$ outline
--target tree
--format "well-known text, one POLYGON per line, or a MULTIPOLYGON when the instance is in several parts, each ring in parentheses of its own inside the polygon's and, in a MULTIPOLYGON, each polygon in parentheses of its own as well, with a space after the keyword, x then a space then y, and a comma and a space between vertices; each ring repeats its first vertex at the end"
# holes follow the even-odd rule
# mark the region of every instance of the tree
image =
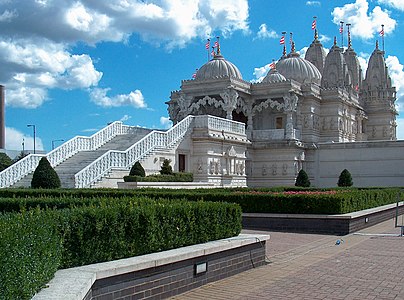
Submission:
POLYGON ((59 188, 61 187, 61 183, 58 175, 54 169, 52 167, 46 157, 42 157, 38 165, 33 174, 33 177, 31 183, 31 187, 34 188, 59 188))
POLYGON ((136 161, 134 165, 132 167, 130 171, 129 176, 137 176, 144 177, 146 176, 144 168, 142 166, 139 161, 136 161))
POLYGON ((173 171, 171 166, 170 164, 171 160, 167 159, 164 159, 160 172, 160 174, 165 175, 173 175, 173 171))
POLYGON ((296 179, 295 186, 302 187, 310 187, 311 183, 306 172, 302 169, 301 169, 298 174, 297 178, 296 179))
POLYGON ((339 187, 348 187, 353 185, 352 177, 350 173, 347 169, 344 169, 341 173, 339 177, 338 184, 339 187))
POLYGON ((9 156, 5 153, 0 153, 0 172, 9 167, 13 162, 9 156))
POLYGON ((27 156, 29 155, 23 151, 22 151, 13 159, 13 163, 15 163, 27 156))

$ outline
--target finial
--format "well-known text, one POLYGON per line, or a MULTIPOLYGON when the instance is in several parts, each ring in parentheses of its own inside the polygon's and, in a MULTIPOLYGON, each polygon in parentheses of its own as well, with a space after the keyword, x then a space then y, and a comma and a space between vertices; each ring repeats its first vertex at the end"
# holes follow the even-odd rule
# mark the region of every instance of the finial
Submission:
POLYGON ((295 45, 294 41, 292 41, 291 52, 291 53, 295 53, 295 45))
POLYGON ((285 57, 287 53, 286 50, 286 46, 284 43, 283 50, 283 56, 285 57))
POLYGON ((376 42, 376 50, 379 50, 379 44, 377 39, 376 42))
POLYGON ((314 36, 314 40, 317 41, 318 41, 318 33, 317 29, 315 29, 314 36))
POLYGON ((334 46, 337 46, 337 38, 338 37, 334 36, 334 46))
POLYGON ((220 42, 219 41, 220 37, 218 35, 217 38, 217 55, 218 55, 222 54, 220 52, 220 42))
POLYGON ((348 40, 348 49, 351 49, 352 44, 351 41, 350 27, 351 25, 352 24, 348 23, 345 25, 347 26, 348 40))
POLYGON ((290 32, 290 43, 292 46, 293 42, 293 34, 294 33, 290 32))

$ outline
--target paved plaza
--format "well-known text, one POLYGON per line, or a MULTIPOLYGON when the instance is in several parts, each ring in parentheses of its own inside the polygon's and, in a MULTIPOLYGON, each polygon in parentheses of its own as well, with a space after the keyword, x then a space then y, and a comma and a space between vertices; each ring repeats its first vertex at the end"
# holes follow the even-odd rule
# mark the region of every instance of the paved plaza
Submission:
MULTIPOLYGON (((394 227, 394 219, 392 219, 356 233, 342 236, 269 232, 258 232, 270 234, 271 238, 266 247, 268 265, 250 270, 217 282, 211 283, 172 298, 177 300, 184 299, 201 299, 205 300, 216 299, 249 299, 253 300, 270 299, 398 299, 404 299, 404 237, 399 237, 400 229, 394 227)), ((242 233, 251 233, 256 231, 246 231, 242 233)))

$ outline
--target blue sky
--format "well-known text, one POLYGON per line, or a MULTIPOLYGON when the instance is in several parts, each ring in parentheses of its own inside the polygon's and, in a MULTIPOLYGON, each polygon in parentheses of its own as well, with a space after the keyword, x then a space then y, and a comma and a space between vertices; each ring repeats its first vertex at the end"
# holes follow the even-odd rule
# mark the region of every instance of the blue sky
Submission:
MULTIPOLYGON (((282 48, 279 44, 281 31, 292 32, 297 49, 303 54, 313 40, 312 21, 316 15, 320 38, 325 48, 331 48, 334 35, 340 45, 339 22, 351 23, 353 47, 356 51, 364 68, 379 36, 381 24, 385 24, 385 41, 386 59, 394 84, 397 88, 397 106, 400 111, 404 103, 404 39, 404 0, 296 1, 248 0, 158 0, 152 1, 118 0, 99 1, 87 0, 70 1, 66 0, 0 0, 0 83, 6 87, 6 149, 21 150, 24 139, 26 149, 32 148, 33 132, 26 124, 35 124, 37 133, 37 147, 49 151, 53 141, 61 139, 67 140, 77 135, 91 135, 111 121, 121 120, 126 124, 157 128, 169 127, 167 108, 164 102, 168 101, 172 90, 180 89, 182 79, 190 79, 196 68, 200 68, 208 60, 205 46, 206 38, 220 36, 222 54, 239 68, 245 81, 255 81, 265 75, 272 60, 281 57, 282 48)), ((404 140, 404 113, 398 119, 398 137, 404 140)))

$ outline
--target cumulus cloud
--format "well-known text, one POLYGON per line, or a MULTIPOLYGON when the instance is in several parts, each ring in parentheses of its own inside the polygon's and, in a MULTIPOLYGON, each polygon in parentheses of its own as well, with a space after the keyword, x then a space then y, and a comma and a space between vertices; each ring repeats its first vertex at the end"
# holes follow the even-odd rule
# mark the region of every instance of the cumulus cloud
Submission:
POLYGON ((113 107, 128 106, 132 106, 136 108, 146 108, 147 106, 145 102, 144 98, 140 90, 131 91, 129 94, 121 94, 111 97, 106 94, 110 91, 110 88, 95 88, 90 91, 90 99, 97 105, 104 107, 113 107))
POLYGON ((402 108, 404 104, 404 67, 396 56, 391 56, 389 55, 386 59, 386 64, 389 70, 389 73, 392 80, 393 85, 396 87, 397 95, 397 100, 396 104, 399 110, 402 110, 402 108))
POLYGON ((2 65, 2 71, 0 75, 0 81, 5 84, 7 91, 7 105, 26 108, 36 108, 44 103, 47 99, 48 89, 55 88, 68 89, 95 87, 102 78, 102 72, 96 70, 96 69, 90 56, 84 54, 78 55, 73 55, 67 50, 66 45, 53 43, 47 40, 39 39, 34 40, 14 39, 16 40, 7 39, 0 41, 0 65, 2 65))
POLYGON ((132 117, 126 114, 119 120, 122 122, 128 121, 128 120, 132 118, 132 117))
POLYGON ((378 3, 386 5, 399 10, 404 11, 404 1, 402 0, 378 0, 378 3))
POLYGON ((257 37, 255 37, 259 39, 276 38, 280 36, 273 30, 268 30, 267 25, 264 23, 260 25, 259 30, 257 33, 257 37))
MULTIPOLYGON (((23 149, 23 145, 22 145, 24 142, 24 149, 27 150, 33 150, 33 137, 25 135, 25 134, 21 132, 16 129, 10 127, 6 127, 5 129, 6 139, 6 149, 11 150, 15 150, 20 151, 23 149)), ((35 146, 36 150, 42 151, 44 149, 42 141, 40 138, 36 137, 35 146)))
POLYGON ((367 0, 356 0, 356 2, 347 4, 341 7, 335 7, 332 13, 334 23, 339 25, 341 21, 352 24, 351 31, 352 36, 367 40, 372 38, 380 32, 381 28, 381 24, 385 24, 385 34, 387 35, 393 32, 397 24, 396 20, 392 19, 389 11, 383 9, 379 6, 375 6, 373 10, 369 12, 369 5, 367 0))
MULTIPOLYGON (((164 45, 169 49, 184 46, 195 38, 205 38, 214 32, 227 36, 238 30, 248 32, 248 0, 198 0, 194 1, 180 0, 154 0, 150 1, 132 0, 119 0, 103 1, 81 0, 76 1, 54 0, 14 1, 0 0, 0 64, 2 68, 0 75, 0 82, 8 88, 7 105, 30 108, 35 108, 46 102, 49 89, 83 89, 96 87, 104 74, 94 66, 93 58, 84 53, 72 53, 72 47, 78 43, 93 45, 103 42, 126 42, 132 34, 140 36, 143 40, 164 45)), ((96 102, 109 106, 124 105, 128 104, 141 108, 146 106, 139 90, 127 95, 120 95, 112 98, 100 97, 105 100, 96 102)))
POLYGON ((172 125, 172 121, 167 117, 161 116, 160 119, 160 123, 163 127, 167 129, 171 127, 172 125))

